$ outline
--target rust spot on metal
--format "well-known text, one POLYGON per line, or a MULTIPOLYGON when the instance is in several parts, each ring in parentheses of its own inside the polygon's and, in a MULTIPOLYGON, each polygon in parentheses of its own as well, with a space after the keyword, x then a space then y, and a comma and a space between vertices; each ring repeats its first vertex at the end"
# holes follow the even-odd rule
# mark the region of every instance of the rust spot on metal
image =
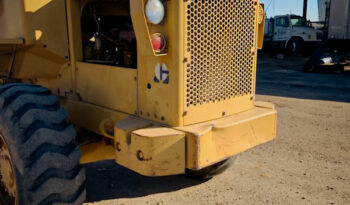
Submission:
POLYGON ((140 149, 137 153, 137 156, 138 160, 143 161, 151 161, 152 159, 152 157, 148 158, 145 158, 143 153, 140 149))
POLYGON ((121 145, 118 141, 118 143, 116 143, 116 149, 119 153, 121 150, 121 145))
POLYGON ((187 116, 188 112, 189 111, 184 111, 183 114, 183 116, 187 116))

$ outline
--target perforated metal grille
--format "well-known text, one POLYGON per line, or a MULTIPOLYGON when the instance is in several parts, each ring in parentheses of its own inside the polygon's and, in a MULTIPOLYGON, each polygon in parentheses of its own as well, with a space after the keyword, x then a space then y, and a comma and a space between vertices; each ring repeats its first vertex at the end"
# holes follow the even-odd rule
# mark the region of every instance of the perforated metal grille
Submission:
POLYGON ((254 47, 255 15, 255 8, 253 0, 189 0, 186 6, 186 48, 190 58, 186 66, 187 94, 186 99, 188 107, 225 100, 247 95, 253 93, 253 74, 254 58, 252 52, 254 47))

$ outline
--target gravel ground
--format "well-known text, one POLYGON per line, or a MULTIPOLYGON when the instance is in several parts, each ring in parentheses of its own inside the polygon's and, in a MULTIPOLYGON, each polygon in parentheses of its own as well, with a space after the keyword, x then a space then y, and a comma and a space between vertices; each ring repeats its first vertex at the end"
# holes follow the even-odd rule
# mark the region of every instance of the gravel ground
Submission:
POLYGON ((346 205, 350 203, 350 75, 346 73, 303 73, 300 66, 306 59, 290 58, 283 60, 277 60, 269 58, 262 58, 259 63, 258 79, 257 86, 258 99, 275 103, 278 111, 277 139, 240 155, 235 165, 221 175, 207 181, 197 181, 181 176, 154 178, 143 177, 117 165, 113 162, 109 161, 86 165, 88 179, 87 183, 88 199, 86 204, 151 204, 159 205, 164 204, 255 204, 333 204, 346 205))

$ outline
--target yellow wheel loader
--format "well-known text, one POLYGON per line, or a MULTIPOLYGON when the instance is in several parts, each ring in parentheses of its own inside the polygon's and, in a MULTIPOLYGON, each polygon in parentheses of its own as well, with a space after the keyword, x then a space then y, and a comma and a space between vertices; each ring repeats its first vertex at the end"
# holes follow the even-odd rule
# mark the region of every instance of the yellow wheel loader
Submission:
POLYGON ((152 177, 185 174, 200 178, 209 178, 225 170, 238 154, 274 139, 276 135, 276 112, 273 104, 255 101, 257 50, 262 47, 264 28, 264 7, 258 0, 34 0, 0 0, 0 116, 0 204, 80 204, 86 199, 85 174, 82 164, 113 159, 119 164, 140 174, 152 177), (95 135, 75 134, 79 130, 87 130, 95 135))

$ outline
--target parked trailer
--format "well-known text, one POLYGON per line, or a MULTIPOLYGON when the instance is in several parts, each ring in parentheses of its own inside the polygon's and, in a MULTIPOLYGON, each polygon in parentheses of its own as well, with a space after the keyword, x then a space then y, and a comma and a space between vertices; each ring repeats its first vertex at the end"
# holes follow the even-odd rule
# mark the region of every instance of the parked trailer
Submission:
POLYGON ((324 32, 325 30, 324 46, 320 47, 312 56, 309 60, 304 66, 304 71, 320 71, 325 69, 327 70, 329 69, 344 70, 344 67, 350 65, 350 0, 320 0, 319 4, 323 5, 324 3, 326 6, 326 10, 321 5, 319 12, 325 12, 325 25, 324 32))

